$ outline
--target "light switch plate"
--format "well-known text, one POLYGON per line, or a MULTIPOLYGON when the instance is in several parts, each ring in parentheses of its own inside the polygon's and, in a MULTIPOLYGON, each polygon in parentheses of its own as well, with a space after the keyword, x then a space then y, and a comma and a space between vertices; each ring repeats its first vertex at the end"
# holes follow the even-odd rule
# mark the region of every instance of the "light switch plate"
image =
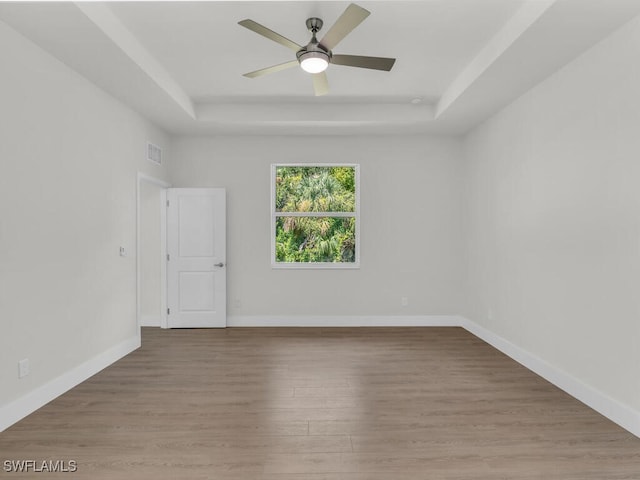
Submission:
POLYGON ((27 357, 26 359, 20 360, 18 363, 18 374, 19 378, 22 378, 28 375, 29 375, 30 371, 29 360, 27 357))

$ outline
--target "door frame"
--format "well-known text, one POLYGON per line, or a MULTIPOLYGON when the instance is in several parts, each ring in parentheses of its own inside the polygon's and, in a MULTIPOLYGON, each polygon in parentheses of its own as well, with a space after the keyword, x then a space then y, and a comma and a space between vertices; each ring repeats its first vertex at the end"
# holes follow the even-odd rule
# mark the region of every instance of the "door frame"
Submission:
MULTIPOLYGON (((143 182, 156 186, 161 187, 161 200, 158 206, 160 210, 160 251, 166 256, 167 246, 166 190, 171 184, 163 180, 151 176, 141 172, 137 172, 136 197, 136 322, 138 334, 140 335, 141 321, 141 241, 141 210, 140 206, 141 200, 141 186, 143 182)), ((168 328, 167 317, 167 266, 162 257, 158 259, 161 265, 160 294, 160 328, 168 328)))

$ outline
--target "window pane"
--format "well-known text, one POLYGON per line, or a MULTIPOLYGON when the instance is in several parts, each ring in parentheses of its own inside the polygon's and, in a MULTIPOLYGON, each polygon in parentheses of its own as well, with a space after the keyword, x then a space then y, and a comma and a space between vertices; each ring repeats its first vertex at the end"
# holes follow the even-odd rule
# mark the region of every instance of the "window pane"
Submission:
POLYGON ((344 218, 328 217, 277 217, 276 222, 276 262, 281 263, 310 262, 334 262, 351 263, 355 262, 355 218, 351 217, 344 218))
POLYGON ((355 212, 355 167, 342 166, 336 167, 277 166, 276 171, 276 196, 275 203, 277 212, 355 212))

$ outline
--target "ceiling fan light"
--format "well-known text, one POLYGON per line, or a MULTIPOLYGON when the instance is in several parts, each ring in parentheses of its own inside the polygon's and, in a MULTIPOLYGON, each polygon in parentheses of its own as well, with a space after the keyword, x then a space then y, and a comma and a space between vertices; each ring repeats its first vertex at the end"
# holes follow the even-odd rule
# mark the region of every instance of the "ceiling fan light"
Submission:
POLYGON ((326 70, 329 64, 328 59, 328 55, 322 52, 312 51, 300 55, 299 59, 301 68, 305 71, 313 74, 322 72, 326 70))

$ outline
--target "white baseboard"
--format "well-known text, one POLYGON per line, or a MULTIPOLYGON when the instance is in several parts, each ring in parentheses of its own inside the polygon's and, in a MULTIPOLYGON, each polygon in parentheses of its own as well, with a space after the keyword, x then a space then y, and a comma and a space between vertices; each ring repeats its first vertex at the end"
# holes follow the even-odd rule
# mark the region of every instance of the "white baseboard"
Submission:
POLYGON ((432 326, 461 326, 462 318, 456 315, 430 315, 408 316, 324 316, 293 315, 289 316, 227 316, 227 327, 385 327, 432 326))
POLYGON ((140 326, 143 327, 160 327, 161 325, 161 316, 159 315, 141 315, 140 318, 140 326))
POLYGON ((0 407, 0 432, 27 416, 56 398, 133 351, 140 347, 140 337, 136 336, 126 340, 104 352, 79 365, 23 396, 5 405, 0 407))
POLYGON ((588 406, 636 436, 640 438, 640 412, 628 406, 621 403, 602 392, 582 382, 577 378, 557 368, 536 356, 472 321, 462 317, 461 326, 474 335, 488 343, 500 351, 588 406))

